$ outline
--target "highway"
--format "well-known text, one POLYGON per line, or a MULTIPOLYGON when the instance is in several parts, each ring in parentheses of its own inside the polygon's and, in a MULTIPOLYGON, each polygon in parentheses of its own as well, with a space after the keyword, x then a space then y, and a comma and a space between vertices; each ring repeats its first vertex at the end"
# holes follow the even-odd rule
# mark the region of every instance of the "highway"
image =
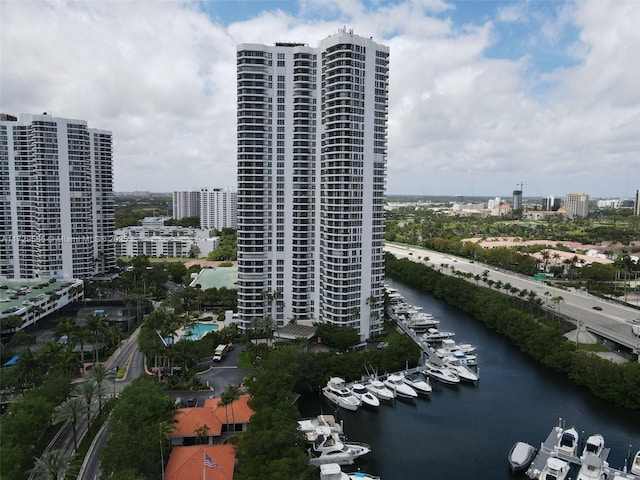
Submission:
MULTIPOLYGON (((632 321, 640 319, 640 311, 635 309, 604 300, 589 294, 585 291, 561 289, 523 276, 501 270, 463 258, 417 247, 410 247, 387 243, 384 249, 398 258, 406 258, 440 270, 443 274, 451 274, 451 266, 456 270, 482 276, 484 271, 488 270, 488 277, 495 282, 510 283, 513 287, 535 291, 544 302, 547 309, 555 310, 556 305, 550 300, 555 297, 560 296, 564 299, 557 304, 558 313, 567 317, 588 330, 603 337, 633 349, 636 353, 640 352, 640 339, 632 334, 631 329, 632 321), (602 308, 598 311, 592 307, 602 308)), ((475 283, 473 279, 468 280, 475 283)))

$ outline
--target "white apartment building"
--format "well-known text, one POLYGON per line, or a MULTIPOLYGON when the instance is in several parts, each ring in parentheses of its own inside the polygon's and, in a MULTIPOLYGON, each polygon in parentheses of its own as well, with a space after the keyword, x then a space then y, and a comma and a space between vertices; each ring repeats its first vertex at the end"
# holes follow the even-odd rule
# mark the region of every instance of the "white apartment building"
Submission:
POLYGON ((193 217, 200 216, 200 191, 196 190, 189 191, 173 191, 173 219, 180 220, 186 217, 193 217))
POLYGON ((45 113, 41 115, 22 115, 18 118, 7 114, 0 114, 0 275, 9 278, 86 278, 107 272, 115 267, 115 249, 112 238, 115 225, 113 187, 112 150, 112 135, 110 131, 87 128, 87 121, 53 117, 45 113))
POLYGON ((213 189, 202 189, 200 192, 200 226, 204 229, 214 229, 218 231, 227 228, 237 229, 237 193, 229 189, 215 188, 213 189))
POLYGON ((580 217, 584 217, 588 216, 589 210, 589 196, 585 193, 570 193, 565 196, 565 215, 571 218, 580 217))
POLYGON ((277 327, 293 321, 300 323, 324 322, 356 328, 363 340, 383 330, 384 241, 384 202, 387 148, 389 48, 345 29, 320 41, 315 48, 302 43, 242 44, 237 47, 238 233, 238 302, 240 325, 246 329, 254 319, 271 318, 277 327))
POLYGON ((125 227, 114 232, 116 257, 128 257, 143 256, 161 258, 180 258, 193 257, 202 258, 220 246, 220 237, 212 237, 209 231, 194 228, 175 226, 159 226, 148 223, 146 227, 143 221, 141 226, 125 227))

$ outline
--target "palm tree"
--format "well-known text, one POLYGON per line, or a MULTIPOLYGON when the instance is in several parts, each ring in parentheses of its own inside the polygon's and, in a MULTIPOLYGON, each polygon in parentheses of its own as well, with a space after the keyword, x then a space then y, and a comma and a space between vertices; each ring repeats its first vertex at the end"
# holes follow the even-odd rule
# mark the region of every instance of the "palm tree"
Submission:
POLYGON ((54 423, 58 423, 61 421, 71 421, 73 430, 74 450, 77 450, 77 430, 76 432, 78 418, 82 413, 85 405, 82 399, 77 397, 70 397, 61 404, 56 407, 54 413, 54 423))
POLYGON ((93 343, 93 362, 94 364, 98 363, 98 352, 102 341, 106 332, 106 324, 105 320, 102 316, 95 314, 91 314, 86 318, 86 322, 85 326, 90 333, 90 339, 93 343))
POLYGON ((195 428, 194 432, 196 435, 196 444, 202 444, 207 443, 207 439, 210 428, 208 425, 205 424, 203 425, 195 428))
POLYGON ((43 363, 40 357, 35 354, 30 348, 25 348, 19 355, 19 359, 16 366, 17 376, 21 386, 21 391, 24 391, 24 385, 31 385, 35 386, 44 373, 43 370, 43 363))
POLYGON ((39 458, 36 459, 36 463, 33 470, 37 472, 44 472, 47 479, 56 480, 61 480, 66 478, 71 464, 71 455, 66 451, 59 449, 54 449, 46 452, 39 458))
POLYGON ((224 406, 226 415, 227 425, 227 431, 229 431, 228 412, 228 406, 231 405, 232 413, 232 419, 235 432, 235 416, 233 408, 233 404, 240 396, 240 391, 237 385, 229 384, 221 394, 221 398, 218 404, 220 406, 224 406))
POLYGON ((103 398, 105 389, 103 384, 105 380, 113 378, 115 376, 114 373, 103 364, 98 364, 93 367, 89 373, 89 379, 95 383, 97 387, 97 391, 99 403, 99 411, 103 410, 102 409, 102 398, 103 398))
POLYGON ((91 404, 94 398, 98 396, 99 392, 96 383, 93 381, 85 381, 77 385, 76 390, 76 395, 84 400, 86 408, 87 420, 87 424, 89 428, 91 425, 91 404))
POLYGON ((68 346, 72 346, 72 338, 73 334, 77 327, 75 319, 66 317, 61 319, 54 329, 54 333, 53 338, 57 341, 64 339, 64 343, 68 346))
POLYGON ((559 306, 560 302, 564 301, 564 299, 562 296, 558 295, 551 298, 551 301, 555 304, 555 308, 558 313, 559 311, 559 306))
POLYGON ((85 363, 84 360, 84 356, 85 352, 84 347, 86 343, 90 337, 90 333, 88 329, 84 327, 77 326, 73 334, 80 347, 80 359, 82 366, 82 372, 84 376, 84 367, 85 363))
POLYGON ((544 272, 547 272, 548 270, 548 262, 550 258, 550 254, 548 250, 542 250, 540 253, 544 262, 544 272))
POLYGON ((72 348, 66 347, 64 349, 57 357, 55 368, 65 374, 70 375, 74 377, 78 376, 82 369, 83 365, 72 348))

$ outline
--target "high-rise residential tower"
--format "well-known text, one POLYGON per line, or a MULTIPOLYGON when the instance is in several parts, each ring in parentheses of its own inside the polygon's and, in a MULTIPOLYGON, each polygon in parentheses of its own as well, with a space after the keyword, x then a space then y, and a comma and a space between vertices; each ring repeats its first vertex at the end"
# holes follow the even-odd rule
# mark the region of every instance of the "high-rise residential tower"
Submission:
POLYGON ((213 189, 202 189, 200 192, 200 224, 202 229, 215 229, 219 231, 225 228, 237 229, 237 193, 229 189, 215 188, 213 189))
POLYGON ((107 272, 115 267, 115 247, 113 243, 113 233, 115 228, 112 157, 112 134, 108 131, 87 128, 86 121, 53 117, 48 114, 12 116, 4 114, 0 116, 0 228, 0 275, 10 278, 49 278, 53 277, 86 278, 107 272))
POLYGON ((634 210, 635 215, 640 215, 640 189, 636 189, 635 193, 634 210))
POLYGON ((589 196, 585 193, 570 193, 565 196, 565 208, 566 214, 570 217, 584 217, 588 216, 589 210, 589 196))
POLYGON ((517 210, 522 208, 522 190, 514 190, 513 193, 513 210, 517 210))
POLYGON ((355 328, 363 339, 381 331, 383 318, 384 246, 384 203, 387 147, 389 48, 345 29, 320 41, 315 48, 302 43, 240 44, 237 49, 238 224, 238 308, 241 325, 248 329, 254 320, 271 319, 275 327, 294 322, 325 322, 355 328))
POLYGON ((173 194, 173 209, 172 207, 173 214, 172 216, 174 220, 180 220, 186 217, 200 217, 200 191, 196 190, 192 190, 190 191, 174 191, 173 194))

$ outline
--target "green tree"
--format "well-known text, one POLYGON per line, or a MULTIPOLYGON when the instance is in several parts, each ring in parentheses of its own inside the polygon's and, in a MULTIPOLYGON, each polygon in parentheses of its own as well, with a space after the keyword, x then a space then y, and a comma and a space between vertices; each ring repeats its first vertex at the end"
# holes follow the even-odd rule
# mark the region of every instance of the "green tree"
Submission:
POLYGON ((99 411, 103 410, 102 409, 102 400, 104 397, 105 389, 104 382, 109 379, 113 379, 115 376, 115 374, 103 364, 98 364, 93 366, 89 373, 89 378, 96 386, 96 392, 99 402, 99 411))
POLYGON ((55 408, 54 417, 54 424, 63 421, 71 421, 72 426, 74 445, 74 451, 78 449, 77 438, 77 422, 79 417, 83 414, 85 407, 85 403, 82 398, 75 397, 71 397, 55 408))
POLYGON ((39 472, 43 472, 47 479, 54 480, 61 480, 69 478, 72 456, 66 451, 58 449, 46 451, 41 457, 36 459, 36 464, 34 470, 39 472))
POLYGON ((75 394, 83 399, 85 404, 87 420, 87 425, 90 427, 92 423, 91 418, 91 408, 93 399, 98 396, 98 388, 95 382, 91 380, 85 380, 77 385, 75 390, 75 394))
POLYGON ((136 379, 121 392, 118 403, 112 411, 110 423, 110 437, 101 453, 100 462, 100 469, 105 472, 121 472, 128 471, 132 477, 136 475, 143 479, 155 480, 161 477, 161 454, 158 448, 158 433, 161 429, 162 422, 172 424, 174 406, 155 378, 144 376, 136 379))

